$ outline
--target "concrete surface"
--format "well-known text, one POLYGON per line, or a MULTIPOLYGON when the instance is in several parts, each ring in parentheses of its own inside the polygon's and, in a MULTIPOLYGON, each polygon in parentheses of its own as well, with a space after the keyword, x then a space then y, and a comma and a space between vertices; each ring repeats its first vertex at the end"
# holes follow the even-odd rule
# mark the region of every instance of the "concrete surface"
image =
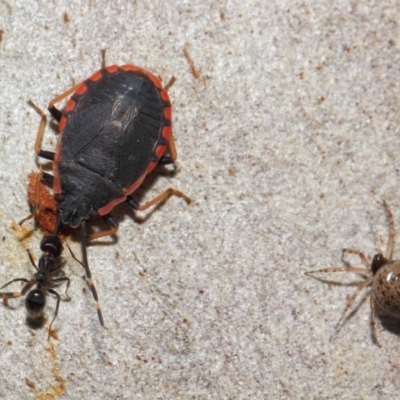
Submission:
MULTIPOLYGON (((62 302, 54 327, 59 339, 47 341, 47 326, 36 330, 27 327, 23 300, 10 299, 8 309, 0 304, 0 397, 6 399, 339 399, 392 399, 398 397, 400 357, 398 328, 377 325, 382 349, 372 344, 368 301, 363 301, 337 334, 334 327, 359 276, 336 274, 325 278, 340 285, 323 283, 303 275, 308 270, 341 265, 341 249, 346 246, 362 250, 371 256, 386 242, 388 228, 382 200, 386 199, 394 213, 396 225, 400 225, 400 146, 399 123, 400 7, 393 1, 238 1, 116 1, 109 2, 0 0, 0 144, 0 225, 1 245, 0 282, 33 274, 25 248, 39 257, 40 230, 23 241, 13 223, 28 215, 27 174, 37 168, 33 148, 39 117, 26 103, 32 98, 43 110, 52 98, 100 68, 102 49, 107 49, 107 64, 132 63, 146 68, 167 82, 173 74, 179 79, 169 91, 174 107, 174 130, 179 157, 176 176, 154 175, 140 194, 143 202, 171 186, 183 191, 194 200, 191 206, 174 197, 139 225, 125 206, 114 211, 121 225, 116 243, 92 245, 89 249, 90 262, 108 330, 101 328, 80 266, 66 253, 65 275, 71 277, 71 302, 62 302)), ((50 125, 46 132, 46 149, 54 148, 56 139, 50 125)), ((79 236, 68 241, 79 256, 79 236)), ((46 315, 52 317, 55 302, 49 297, 46 315)), ((400 256, 400 246, 395 243, 395 255, 400 256)))

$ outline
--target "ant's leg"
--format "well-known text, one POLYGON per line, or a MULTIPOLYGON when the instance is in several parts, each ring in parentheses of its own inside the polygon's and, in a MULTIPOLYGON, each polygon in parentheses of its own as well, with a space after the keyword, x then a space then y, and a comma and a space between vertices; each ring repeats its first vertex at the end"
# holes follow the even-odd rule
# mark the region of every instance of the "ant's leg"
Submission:
POLYGON ((38 271, 38 268, 29 249, 27 249, 28 256, 33 267, 38 271))
MULTIPOLYGON (((70 278, 68 277, 62 277, 58 278, 52 279, 52 282, 55 283, 66 281, 67 283, 65 292, 66 300, 69 301, 71 300, 71 298, 68 294, 68 290, 70 286, 70 278)), ((51 271, 53 272, 57 270, 58 269, 51 271)), ((59 265, 62 266, 63 264, 59 265)))
POLYGON ((17 278, 15 279, 14 279, 8 282, 4 285, 0 287, 0 289, 2 289, 15 282, 20 281, 27 283, 31 282, 30 281, 24 278, 17 278))
POLYGON ((13 283, 18 281, 25 282, 26 284, 23 289, 19 292, 0 292, 0 296, 2 299, 6 307, 8 304, 8 299, 11 298, 15 298, 23 296, 29 289, 33 286, 34 282, 33 280, 28 280, 24 278, 17 278, 8 282, 0 288, 1 289, 2 289, 13 283))
POLYGON ((57 298, 57 300, 55 312, 54 316, 49 326, 48 335, 48 340, 50 339, 51 333, 51 329, 52 325, 58 314, 59 307, 60 301, 60 296, 55 290, 48 288, 47 291, 52 294, 56 296, 57 298))

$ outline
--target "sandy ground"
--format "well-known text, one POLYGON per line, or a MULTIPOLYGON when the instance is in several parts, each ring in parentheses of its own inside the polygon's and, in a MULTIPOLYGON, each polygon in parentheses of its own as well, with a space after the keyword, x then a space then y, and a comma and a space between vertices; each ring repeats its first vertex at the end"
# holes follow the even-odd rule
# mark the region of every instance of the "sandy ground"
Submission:
MULTIPOLYGON (((9 300, 9 307, 0 306, 1 399, 339 399, 392 399, 398 396, 400 359, 398 325, 377 323, 382 349, 371 342, 369 301, 363 301, 337 334, 335 328, 347 300, 362 278, 348 274, 325 276, 330 284, 306 277, 307 270, 340 265, 342 247, 358 248, 370 256, 385 245, 389 229, 382 199, 392 207, 396 225, 400 225, 400 154, 399 115, 400 7, 393 1, 324 2, 268 1, 169 1, 58 1, 0 0, 0 152, 0 189, 1 283, 16 277, 30 277, 33 271, 25 251, 28 247, 39 258, 40 229, 23 241, 13 223, 30 214, 27 199, 27 174, 38 167, 32 150, 40 117, 26 104, 31 98, 44 110, 51 99, 101 67, 101 49, 107 49, 107 64, 139 64, 167 82, 174 75, 178 79, 170 91, 174 114, 173 125, 179 155, 176 175, 153 174, 139 193, 142 202, 173 186, 193 199, 191 206, 175 197, 154 212, 139 214, 147 220, 139 225, 125 206, 114 211, 121 226, 116 241, 89 246, 89 259, 108 330, 100 328, 92 299, 81 268, 66 251, 63 273, 71 278, 71 302, 62 301, 54 327, 59 339, 47 341, 48 319, 42 329, 29 328, 22 299, 9 300)), ((53 150, 57 139, 49 125, 44 146, 53 150)), ((79 235, 67 240, 79 257, 79 235)), ((54 312, 54 300, 49 298, 46 314, 50 319, 54 312)), ((355 256, 348 259, 356 266, 360 262, 355 256)), ((400 246, 395 244, 394 255, 400 255, 400 246)), ((25 229, 35 228, 30 221, 25 229)))

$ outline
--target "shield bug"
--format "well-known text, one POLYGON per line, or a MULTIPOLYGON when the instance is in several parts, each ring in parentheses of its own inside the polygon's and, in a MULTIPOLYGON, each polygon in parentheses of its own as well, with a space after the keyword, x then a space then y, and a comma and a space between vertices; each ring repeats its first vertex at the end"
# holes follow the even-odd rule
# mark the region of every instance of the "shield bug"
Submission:
POLYGON ((346 306, 336 327, 339 328, 345 319, 348 312, 356 299, 365 289, 370 288, 371 327, 373 340, 376 345, 380 346, 377 338, 375 316, 376 318, 376 306, 384 313, 391 317, 400 318, 400 260, 393 260, 392 255, 395 233, 393 216, 385 201, 384 203, 389 223, 389 235, 385 253, 378 253, 372 259, 370 264, 362 251, 346 248, 343 249, 343 254, 350 253, 358 256, 363 266, 359 267, 350 266, 334 268, 326 268, 305 273, 312 276, 317 273, 345 272, 361 275, 364 279, 358 286, 355 292, 348 300, 346 306))
POLYGON ((145 204, 140 206, 131 195, 141 184, 145 178, 158 164, 173 164, 177 155, 171 129, 171 105, 167 91, 153 74, 139 67, 128 65, 118 66, 114 65, 100 69, 89 78, 51 101, 48 108, 51 114, 59 124, 60 135, 55 152, 41 150, 41 143, 47 120, 46 116, 34 103, 30 103, 42 117, 35 144, 35 150, 38 156, 52 161, 53 175, 44 172, 43 179, 52 186, 57 204, 57 222, 53 235, 57 236, 63 224, 73 228, 81 227, 81 238, 83 262, 88 282, 95 300, 100 324, 104 325, 103 319, 88 263, 86 249, 88 241, 116 233, 118 229, 118 223, 109 213, 119 203, 125 202, 135 210, 145 210, 155 204, 166 201, 170 196, 175 195, 190 203, 190 199, 181 192, 171 188, 145 204), (109 230, 88 235, 87 221, 96 216, 102 216, 110 226, 109 230), (55 104, 72 94, 63 110, 56 109, 55 104))
POLYGON ((67 284, 65 294, 67 300, 71 300, 67 293, 70 285, 70 279, 67 277, 52 277, 64 264, 60 259, 63 248, 60 238, 58 236, 50 235, 44 237, 41 242, 40 247, 43 253, 40 258, 37 266, 29 250, 28 255, 31 263, 36 270, 36 272, 30 280, 23 278, 16 278, 3 285, 0 290, 15 282, 26 282, 21 291, 11 292, 0 292, 0 296, 6 305, 9 298, 15 298, 26 295, 25 300, 25 305, 28 315, 28 319, 35 320, 42 316, 46 301, 46 294, 50 294, 56 297, 57 301, 54 316, 49 327, 49 337, 50 337, 52 325, 57 316, 61 297, 52 287, 64 282, 67 284), (31 288, 36 285, 35 289, 31 288))

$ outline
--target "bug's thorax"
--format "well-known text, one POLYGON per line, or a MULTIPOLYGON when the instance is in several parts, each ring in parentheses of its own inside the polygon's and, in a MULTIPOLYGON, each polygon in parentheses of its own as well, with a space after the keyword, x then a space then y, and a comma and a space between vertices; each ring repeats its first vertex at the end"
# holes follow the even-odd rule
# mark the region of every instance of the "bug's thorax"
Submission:
POLYGON ((394 261, 389 261, 376 272, 373 282, 373 293, 376 303, 381 307, 382 311, 389 313, 389 314, 400 318, 400 260, 392 260, 394 261))

